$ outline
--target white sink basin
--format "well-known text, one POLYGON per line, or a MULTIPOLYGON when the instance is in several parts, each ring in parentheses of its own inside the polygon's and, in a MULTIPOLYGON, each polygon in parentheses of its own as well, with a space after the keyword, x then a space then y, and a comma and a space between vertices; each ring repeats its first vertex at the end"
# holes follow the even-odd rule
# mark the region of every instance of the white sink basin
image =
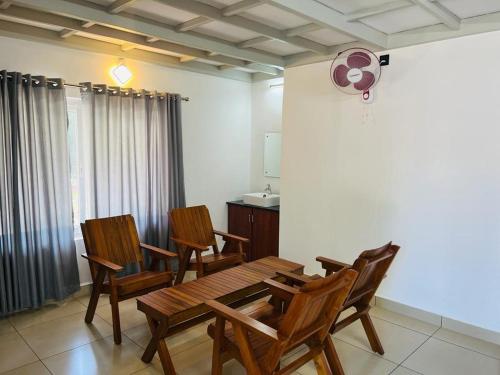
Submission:
POLYGON ((243 203, 263 207, 269 207, 276 206, 280 204, 280 195, 276 194, 260 193, 252 193, 248 194, 243 194, 243 203))

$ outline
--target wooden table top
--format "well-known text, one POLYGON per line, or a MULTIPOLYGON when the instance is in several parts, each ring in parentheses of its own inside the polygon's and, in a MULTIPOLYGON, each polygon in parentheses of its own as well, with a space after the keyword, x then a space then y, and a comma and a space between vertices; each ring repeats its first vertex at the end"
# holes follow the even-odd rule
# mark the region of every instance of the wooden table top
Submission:
POLYGON ((287 260, 271 256, 206 276, 199 279, 171 287, 158 290, 137 298, 137 305, 139 310, 158 320, 167 319, 171 325, 210 311, 204 302, 208 300, 216 299, 227 304, 242 298, 242 294, 249 295, 266 289, 262 283, 265 279, 277 277, 276 271, 282 271, 299 272, 303 271, 304 266, 287 260))

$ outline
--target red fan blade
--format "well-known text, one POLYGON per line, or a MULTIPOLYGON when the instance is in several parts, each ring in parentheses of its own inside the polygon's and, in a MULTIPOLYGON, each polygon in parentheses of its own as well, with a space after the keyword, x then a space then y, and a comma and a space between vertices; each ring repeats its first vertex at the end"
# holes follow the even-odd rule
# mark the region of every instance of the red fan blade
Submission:
POLYGON ((347 63, 350 68, 356 68, 361 69, 361 68, 369 66, 371 64, 371 60, 370 56, 366 53, 358 51, 353 53, 349 55, 347 59, 347 63))
POLYGON ((358 82, 354 84, 354 86, 357 90, 364 91, 365 91, 372 87, 375 82, 375 75, 372 73, 368 71, 363 71, 363 75, 361 80, 358 82))
POLYGON ((346 65, 340 65, 335 68, 335 69, 332 75, 332 77, 335 83, 336 84, 341 87, 346 87, 351 83, 348 79, 347 76, 349 69, 346 65))

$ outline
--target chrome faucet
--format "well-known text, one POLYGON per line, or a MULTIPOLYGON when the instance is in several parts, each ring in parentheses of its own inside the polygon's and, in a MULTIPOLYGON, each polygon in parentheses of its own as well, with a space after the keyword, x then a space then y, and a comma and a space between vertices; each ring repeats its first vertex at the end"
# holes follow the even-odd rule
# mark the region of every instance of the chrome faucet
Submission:
POLYGON ((269 184, 267 184, 266 189, 265 187, 264 193, 266 193, 270 195, 272 194, 271 185, 269 184))

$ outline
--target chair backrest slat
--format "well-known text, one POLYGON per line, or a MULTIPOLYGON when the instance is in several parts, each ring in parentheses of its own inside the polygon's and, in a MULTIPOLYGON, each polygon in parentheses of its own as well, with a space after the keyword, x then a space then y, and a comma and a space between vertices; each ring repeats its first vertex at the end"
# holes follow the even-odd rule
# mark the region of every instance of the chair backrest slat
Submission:
POLYGON ((363 251, 355 261, 352 268, 356 270, 359 274, 359 275, 346 302, 346 307, 358 301, 362 300, 365 304, 369 303, 378 288, 397 253, 400 247, 389 242, 388 244, 376 249, 363 251))
POLYGON ((299 293, 294 296, 278 328, 279 335, 284 338, 285 343, 280 343, 268 353, 270 363, 282 356, 287 350, 314 337, 319 342, 323 342, 333 322, 339 313, 347 296, 353 285, 357 276, 357 271, 350 269, 346 269, 324 278, 311 281, 306 284, 301 288, 299 293))
POLYGON ((140 243, 134 219, 131 215, 124 215, 120 216, 87 220, 81 225, 85 243, 86 249, 89 254, 95 255, 119 265, 125 265, 133 263, 143 263, 143 256, 140 247, 140 243))
POLYGON ((183 208, 177 208, 170 211, 170 220, 174 237, 193 242, 205 246, 212 246, 216 244, 215 236, 213 232, 213 228, 208 209, 205 205, 197 206, 183 208))

